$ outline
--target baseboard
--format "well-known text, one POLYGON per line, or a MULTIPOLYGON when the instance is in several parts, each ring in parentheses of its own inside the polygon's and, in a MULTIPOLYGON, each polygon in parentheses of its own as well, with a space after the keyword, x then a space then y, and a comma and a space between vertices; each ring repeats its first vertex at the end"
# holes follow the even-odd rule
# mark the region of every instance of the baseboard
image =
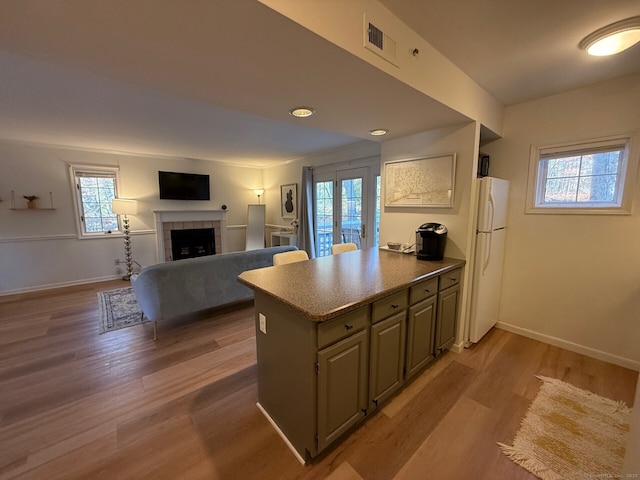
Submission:
POLYGON ((88 284, 120 279, 122 279, 122 274, 117 275, 113 275, 89 279, 73 280, 75 281, 53 283, 18 289, 0 292, 0 296, 5 296, 33 292, 65 287, 88 284))
POLYGON ((465 347, 465 344, 466 343, 462 342, 458 344, 455 343, 451 346, 449 350, 455 353, 459 353, 463 351, 465 347))
POLYGON ((598 350, 587 347, 571 342, 506 323, 498 322, 496 325, 497 328, 517 334, 571 351, 578 353, 600 360, 637 371, 640 371, 640 362, 622 357, 598 350))

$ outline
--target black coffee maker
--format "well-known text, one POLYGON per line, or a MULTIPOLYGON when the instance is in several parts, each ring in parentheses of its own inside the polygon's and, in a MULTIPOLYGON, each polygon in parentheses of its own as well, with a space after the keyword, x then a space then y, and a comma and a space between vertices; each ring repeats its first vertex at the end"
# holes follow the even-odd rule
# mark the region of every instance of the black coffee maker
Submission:
POLYGON ((441 260, 444 256, 448 230, 443 224, 435 223, 425 223, 416 230, 416 251, 417 259, 422 260, 441 260))

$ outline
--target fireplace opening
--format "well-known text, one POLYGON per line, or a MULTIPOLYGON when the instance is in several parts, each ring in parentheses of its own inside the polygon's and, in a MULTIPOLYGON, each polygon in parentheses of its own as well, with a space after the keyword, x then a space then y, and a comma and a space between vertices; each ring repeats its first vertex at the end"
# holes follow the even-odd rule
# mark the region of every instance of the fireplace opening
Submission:
POLYGON ((215 255, 215 229, 211 228, 199 228, 195 229, 171 230, 171 234, 172 256, 174 261, 182 259, 211 255, 215 255))

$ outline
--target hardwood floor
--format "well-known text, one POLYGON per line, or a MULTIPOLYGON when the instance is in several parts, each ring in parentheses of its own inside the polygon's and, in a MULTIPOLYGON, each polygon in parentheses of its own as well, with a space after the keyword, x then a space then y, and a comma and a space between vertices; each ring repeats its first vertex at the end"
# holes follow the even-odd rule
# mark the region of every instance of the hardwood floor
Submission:
POLYGON ((0 478, 59 479, 319 479, 345 480, 454 479, 531 479, 535 478, 506 458, 495 445, 498 440, 509 444, 539 386, 535 373, 555 377, 632 406, 638 373, 500 330, 493 330, 481 343, 458 354, 447 352, 380 410, 309 466, 300 465, 255 405, 257 399, 253 307, 218 312, 205 318, 195 316, 158 324, 159 339, 154 343, 150 324, 99 335, 97 292, 125 286, 125 282, 114 281, 0 298, 0 478))

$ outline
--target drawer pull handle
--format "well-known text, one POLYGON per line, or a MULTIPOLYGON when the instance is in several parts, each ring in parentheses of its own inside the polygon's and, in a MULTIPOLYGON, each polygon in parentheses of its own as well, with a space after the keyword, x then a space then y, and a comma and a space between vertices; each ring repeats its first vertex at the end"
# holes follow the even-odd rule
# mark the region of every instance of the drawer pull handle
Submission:
POLYGON ((453 277, 452 278, 451 276, 450 281, 453 282, 457 281, 457 278, 453 277))
POLYGON ((348 330, 352 329, 353 327, 353 325, 347 324, 345 324, 345 329, 348 330))
POLYGON ((397 304, 391 304, 391 307, 394 309, 398 308, 400 306, 397 304))
POLYGON ((432 291, 429 289, 425 289, 424 291, 425 293, 429 293, 432 291))

